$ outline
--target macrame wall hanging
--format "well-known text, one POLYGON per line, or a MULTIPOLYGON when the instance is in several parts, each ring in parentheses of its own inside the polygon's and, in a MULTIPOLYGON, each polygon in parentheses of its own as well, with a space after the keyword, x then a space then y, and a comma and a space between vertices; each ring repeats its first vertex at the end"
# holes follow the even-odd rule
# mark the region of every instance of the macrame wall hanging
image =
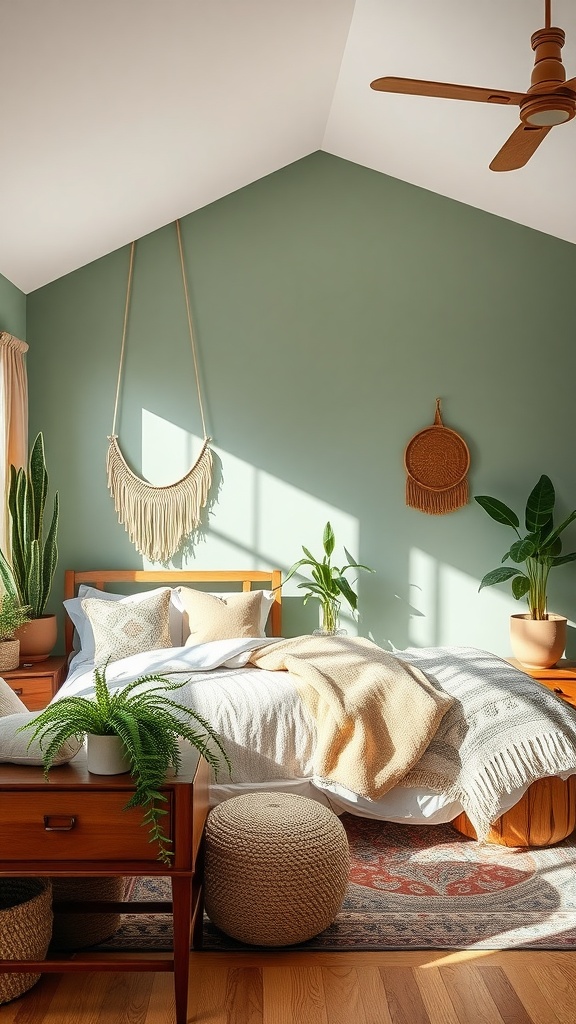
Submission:
POLYGON ((443 425, 440 411, 441 399, 437 397, 434 423, 416 434, 406 446, 404 460, 407 473, 406 488, 406 505, 426 513, 438 515, 452 512, 468 503, 468 487, 467 474, 470 463, 470 453, 465 441, 454 431, 443 425))
POLYGON ((212 479, 212 456, 206 431, 196 348, 192 322, 179 220, 175 222, 193 361, 204 440, 199 456, 187 474, 174 483, 164 486, 154 486, 133 472, 128 465, 121 451, 116 430, 120 390, 124 360, 135 254, 135 241, 131 245, 121 349, 112 431, 108 439, 107 465, 108 485, 120 523, 123 524, 138 552, 153 561, 165 562, 178 550, 183 541, 200 524, 201 512, 207 501, 212 479))

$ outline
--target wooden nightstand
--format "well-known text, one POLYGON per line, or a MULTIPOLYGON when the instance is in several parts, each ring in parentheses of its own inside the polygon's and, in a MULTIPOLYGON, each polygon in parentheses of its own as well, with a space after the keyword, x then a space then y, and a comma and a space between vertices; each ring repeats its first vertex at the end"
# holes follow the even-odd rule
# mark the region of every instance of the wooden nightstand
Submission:
POLYGON ((572 706, 576 708, 576 662, 567 660, 560 660, 555 667, 544 669, 530 669, 520 664, 517 660, 510 658, 507 661, 515 667, 527 674, 555 693, 572 706))
POLYGON ((67 659, 65 655, 50 657, 42 661, 33 663, 23 663, 16 669, 2 673, 2 677, 20 698, 29 710, 41 710, 47 705, 63 682, 66 674, 67 659))
POLYGON ((170 867, 156 860, 157 848, 149 842, 148 829, 142 825, 142 808, 124 809, 135 788, 129 775, 99 776, 88 773, 83 751, 68 764, 52 768, 48 783, 40 767, 0 764, 0 877, 39 877, 166 876, 171 880, 172 900, 159 902, 64 902, 58 906, 63 912, 146 913, 173 915, 173 955, 148 954, 144 959, 129 953, 116 954, 112 960, 104 953, 75 953, 39 961, 0 960, 0 972, 57 973, 84 971, 173 971, 176 1024, 186 1024, 191 936, 197 949, 201 943, 203 907, 202 841, 209 804, 209 767, 196 750, 189 748, 182 752, 182 769, 178 776, 169 775, 160 788, 166 799, 167 816, 163 825, 172 842, 173 861, 170 867))

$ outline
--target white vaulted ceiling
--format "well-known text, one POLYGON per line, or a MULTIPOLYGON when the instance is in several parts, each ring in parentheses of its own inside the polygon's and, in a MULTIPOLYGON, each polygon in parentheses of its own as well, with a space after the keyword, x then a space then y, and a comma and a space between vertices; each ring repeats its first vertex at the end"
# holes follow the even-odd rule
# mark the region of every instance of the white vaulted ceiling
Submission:
MULTIPOLYGON (((576 121, 554 128, 523 170, 493 173, 487 166, 518 122, 518 108, 373 92, 370 80, 388 74, 525 92, 534 61, 529 36, 544 24, 544 0, 281 0, 0 0, 0 37, 2 45, 0 200, 0 272, 26 293, 317 150, 327 152, 570 241, 576 242, 574 170, 576 163, 576 121)), ((554 0, 552 22, 565 30, 564 62, 569 79, 576 76, 576 9, 571 0, 554 0)))

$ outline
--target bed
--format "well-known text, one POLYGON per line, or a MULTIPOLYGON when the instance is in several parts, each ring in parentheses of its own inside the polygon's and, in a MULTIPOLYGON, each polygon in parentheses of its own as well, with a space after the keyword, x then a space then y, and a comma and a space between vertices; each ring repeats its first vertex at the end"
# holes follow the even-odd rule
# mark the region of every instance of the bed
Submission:
POLYGON ((547 845, 566 837, 576 825, 576 712, 523 673, 487 651, 448 647, 385 652, 362 638, 328 638, 328 653, 309 637, 282 639, 281 571, 226 571, 70 570, 65 573, 67 678, 56 696, 93 692, 93 668, 109 659, 106 677, 113 688, 151 671, 185 683, 179 699, 210 721, 234 765, 231 779, 221 772, 210 788, 212 804, 242 792, 273 791, 298 793, 321 801, 337 811, 409 824, 454 822, 464 833, 516 845, 547 845), (420 707, 427 726, 409 735, 410 757, 388 772, 391 756, 383 752, 392 735, 391 750, 405 745, 396 741, 401 720, 419 719, 420 707), (124 648, 114 632, 125 619, 139 635, 124 648), (354 679, 341 690, 337 671, 354 665, 354 679), (348 686, 358 704, 346 705, 348 686), (510 820, 511 835, 496 824, 510 820), (528 836, 518 825, 529 818, 528 836), (334 740, 342 743, 334 756, 334 740))

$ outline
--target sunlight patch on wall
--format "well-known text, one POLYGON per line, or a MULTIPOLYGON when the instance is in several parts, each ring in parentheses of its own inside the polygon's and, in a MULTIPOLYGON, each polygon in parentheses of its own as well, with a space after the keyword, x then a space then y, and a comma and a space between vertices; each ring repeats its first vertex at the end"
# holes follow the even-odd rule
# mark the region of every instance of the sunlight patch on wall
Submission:
POLYGON ((505 653, 509 650, 509 615, 525 609, 524 605, 517 602, 502 588, 488 588, 478 593, 479 579, 437 559, 420 549, 411 548, 409 561, 410 603, 413 609, 409 627, 410 643, 418 647, 437 646, 485 646, 486 622, 491 622, 492 650, 505 653))
MULTIPOLYGON (((336 546, 332 561, 340 567, 347 561, 344 546, 359 562, 359 524, 356 518, 212 444, 214 456, 213 482, 209 509, 205 509, 202 517, 203 525, 193 551, 182 559, 182 567, 204 569, 280 568, 285 571, 303 555, 301 545, 305 544, 318 560, 323 556, 322 539, 325 523, 330 520, 336 536, 336 546)), ((142 475, 153 484, 160 486, 175 482, 187 473, 199 454, 203 439, 146 410, 142 410, 142 475)), ((302 576, 294 576, 283 589, 284 596, 304 596, 298 585, 307 574, 304 567, 302 576)), ((342 604, 342 624, 351 635, 357 632, 356 623, 342 604)), ((158 567, 145 561, 144 568, 158 567)), ((353 572, 348 575, 351 582, 356 578, 353 572)))

